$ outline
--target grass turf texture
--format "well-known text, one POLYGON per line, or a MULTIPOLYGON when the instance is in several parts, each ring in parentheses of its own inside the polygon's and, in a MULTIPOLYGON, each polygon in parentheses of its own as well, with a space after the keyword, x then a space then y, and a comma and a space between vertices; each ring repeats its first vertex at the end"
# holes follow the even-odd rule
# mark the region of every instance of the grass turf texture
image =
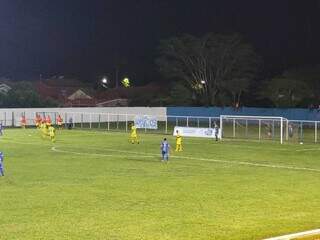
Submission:
MULTIPOLYGON (((57 142, 53 144, 48 140, 42 140, 37 130, 7 129, 4 136, 0 139, 0 149, 4 152, 6 176, 0 179, 0 239, 176 239, 259 239, 318 228, 320 224, 320 209, 319 205, 320 193, 320 145, 310 144, 299 145, 290 144, 282 145, 270 142, 230 141, 216 143, 208 139, 184 138, 184 152, 178 153, 172 152, 169 164, 161 163, 159 145, 164 135, 140 134, 141 142, 138 146, 128 143, 128 135, 123 133, 99 132, 64 130, 57 132, 57 142), (241 162, 262 164, 263 166, 241 164, 241 162), (280 165, 298 169, 276 168, 280 165)), ((174 149, 174 138, 169 135, 169 141, 174 149)))

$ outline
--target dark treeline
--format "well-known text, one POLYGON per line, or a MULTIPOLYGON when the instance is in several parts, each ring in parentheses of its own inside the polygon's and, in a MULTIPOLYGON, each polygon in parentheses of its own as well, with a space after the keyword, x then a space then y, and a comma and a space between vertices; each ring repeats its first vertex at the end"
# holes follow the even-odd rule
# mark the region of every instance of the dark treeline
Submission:
POLYGON ((315 64, 289 68, 280 73, 275 74, 265 73, 264 59, 257 54, 252 44, 242 36, 236 33, 228 34, 219 34, 209 33, 202 37, 197 37, 189 35, 184 35, 180 37, 175 37, 162 41, 159 48, 159 56, 156 61, 159 70, 163 77, 171 83, 170 94, 166 99, 168 105, 224 106, 233 106, 237 107, 242 106, 283 107, 301 107, 318 106, 320 103, 320 65, 315 64))

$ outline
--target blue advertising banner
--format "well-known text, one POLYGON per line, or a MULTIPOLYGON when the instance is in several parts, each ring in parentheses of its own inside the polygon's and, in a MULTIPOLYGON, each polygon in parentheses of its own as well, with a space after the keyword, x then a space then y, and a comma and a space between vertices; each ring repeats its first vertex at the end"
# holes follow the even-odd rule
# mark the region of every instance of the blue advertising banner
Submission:
POLYGON ((134 123, 137 128, 150 129, 158 129, 157 118, 153 116, 149 116, 143 115, 145 116, 138 115, 136 117, 135 115, 134 123))

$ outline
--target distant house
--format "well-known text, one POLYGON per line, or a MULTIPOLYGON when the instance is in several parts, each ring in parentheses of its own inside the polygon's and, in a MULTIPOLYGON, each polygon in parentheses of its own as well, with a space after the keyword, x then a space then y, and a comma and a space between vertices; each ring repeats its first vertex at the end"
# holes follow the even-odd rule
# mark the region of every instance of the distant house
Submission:
POLYGON ((11 79, 7 77, 0 77, 0 93, 3 94, 7 94, 12 88, 12 79, 11 79))
POLYGON ((93 107, 98 106, 103 107, 124 106, 128 106, 130 100, 138 98, 146 94, 150 95, 154 95, 165 92, 165 89, 160 85, 156 83, 149 83, 148 85, 139 87, 121 88, 113 89, 95 90, 92 85, 80 81, 75 79, 70 79, 60 76, 62 77, 55 77, 39 81, 36 84, 36 88, 41 97, 45 99, 52 99, 60 103, 60 106, 69 107, 93 107))
POLYGON ((96 100, 92 97, 90 96, 82 90, 80 88, 73 93, 67 97, 67 100, 64 105, 70 107, 92 107, 96 105, 96 100))
POLYGON ((7 94, 12 88, 8 85, 4 83, 0 83, 0 93, 3 94, 7 94))
POLYGON ((66 98, 71 101, 81 99, 92 99, 92 97, 88 95, 83 91, 80 89, 79 89, 76 91, 68 97, 66 98))
POLYGON ((38 92, 42 98, 50 98, 55 100, 59 102, 63 106, 68 107, 72 106, 77 107, 88 107, 95 106, 96 102, 94 97, 94 92, 91 86, 75 79, 68 79, 60 77, 52 78, 44 80, 37 82, 36 87, 38 92))

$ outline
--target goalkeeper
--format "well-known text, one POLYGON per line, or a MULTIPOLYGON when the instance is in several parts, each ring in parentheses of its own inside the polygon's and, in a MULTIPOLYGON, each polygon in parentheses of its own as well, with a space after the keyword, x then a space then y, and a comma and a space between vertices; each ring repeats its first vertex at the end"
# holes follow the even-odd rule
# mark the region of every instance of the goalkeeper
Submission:
POLYGON ((137 128, 133 123, 131 126, 131 130, 130 139, 132 144, 136 143, 139 144, 139 142, 137 132, 137 128))
POLYGON ((215 123, 214 127, 214 131, 215 141, 218 141, 219 137, 219 126, 215 123))

